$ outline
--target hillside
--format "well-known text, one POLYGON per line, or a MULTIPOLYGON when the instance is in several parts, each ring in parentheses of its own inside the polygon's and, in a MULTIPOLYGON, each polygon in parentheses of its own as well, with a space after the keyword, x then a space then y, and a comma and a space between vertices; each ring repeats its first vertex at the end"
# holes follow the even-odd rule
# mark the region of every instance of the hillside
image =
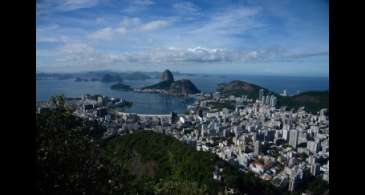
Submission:
POLYGON ((278 95, 276 93, 272 92, 267 89, 262 87, 245 81, 235 80, 228 83, 222 83, 217 86, 216 90, 222 94, 230 96, 230 95, 237 96, 247 95, 249 97, 247 98, 257 99, 259 96, 259 91, 260 89, 264 89, 264 93, 268 94, 269 93, 276 95, 278 95))
POLYGON ((328 108, 329 106, 329 92, 327 91, 307 91, 309 92, 304 92, 297 95, 288 97, 284 97, 280 96, 278 102, 279 106, 287 106, 289 109, 296 108, 294 109, 304 106, 307 111, 312 112, 316 112, 323 108, 328 108))
POLYGON ((172 83, 173 82, 169 81, 165 80, 167 81, 162 81, 158 83, 148 86, 141 88, 144 89, 155 89, 168 90, 170 87, 172 83))
POLYGON ((216 155, 207 152, 197 151, 190 146, 183 143, 172 137, 147 131, 142 131, 136 133, 114 138, 105 145, 106 157, 116 164, 121 166, 135 176, 137 183, 143 183, 146 190, 149 191, 169 192, 173 194, 179 193, 182 194, 216 194, 224 191, 225 187, 231 187, 236 189, 240 193, 257 194, 283 194, 280 191, 270 184, 264 182, 252 175, 240 173, 237 169, 231 166, 224 161, 219 159, 216 155), (222 175, 225 180, 221 183, 213 179, 213 172, 215 165, 223 169, 222 175))
POLYGON ((329 95, 328 91, 313 91, 303 92, 297 95, 293 96, 287 96, 285 97, 278 94, 260 86, 243 81, 236 80, 229 83, 223 83, 218 85, 216 90, 221 93, 225 95, 230 95, 239 96, 246 95, 250 98, 257 99, 259 96, 259 90, 264 89, 264 94, 270 94, 275 95, 278 99, 278 106, 285 106, 289 109, 296 109, 300 107, 304 106, 306 111, 311 112, 316 112, 323 108, 328 108, 329 104, 329 95))
POLYGON ((264 182, 252 175, 241 173, 236 169, 209 152, 200 152, 170 136, 144 131, 105 140, 100 139, 101 133, 106 131, 96 123, 83 120, 72 115, 69 111, 62 109, 57 109, 48 113, 37 114, 36 159, 37 172, 36 177, 36 184, 39 194, 170 194, 216 194, 223 191, 225 187, 234 187, 241 195, 245 192, 249 194, 283 194, 270 184, 264 182), (223 169, 223 182, 213 181, 212 174, 215 165, 223 169))

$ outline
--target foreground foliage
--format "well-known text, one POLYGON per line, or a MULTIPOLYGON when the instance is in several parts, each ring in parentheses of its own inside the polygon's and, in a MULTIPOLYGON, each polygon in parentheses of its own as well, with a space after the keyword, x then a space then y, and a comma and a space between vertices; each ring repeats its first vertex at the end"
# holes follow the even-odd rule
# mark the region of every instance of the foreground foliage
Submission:
POLYGON ((52 112, 37 114, 36 161, 37 168, 36 183, 40 194, 146 194, 217 194, 231 188, 235 189, 239 194, 285 194, 270 184, 262 181, 251 174, 243 174, 213 154, 196 150, 172 137, 147 131, 143 131, 102 141, 100 137, 104 129, 96 123, 88 122, 75 117, 70 112, 63 108, 59 108, 52 112), (215 166, 222 168, 223 181, 220 182, 213 180, 213 171, 215 166))

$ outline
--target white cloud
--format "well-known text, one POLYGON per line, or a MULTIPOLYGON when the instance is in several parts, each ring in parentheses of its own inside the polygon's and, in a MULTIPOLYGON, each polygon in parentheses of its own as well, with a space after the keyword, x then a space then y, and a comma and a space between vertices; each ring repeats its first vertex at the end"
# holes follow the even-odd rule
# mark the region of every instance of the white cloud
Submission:
POLYGON ((155 4, 153 1, 149 0, 134 0, 127 3, 126 4, 128 5, 124 5, 126 8, 120 11, 123 13, 134 14, 145 10, 152 5, 155 4))
POLYGON ((153 5, 155 3, 153 1, 149 0, 136 0, 132 1, 134 5, 147 6, 153 5))
POLYGON ((169 23, 167 21, 161 20, 155 20, 157 21, 152 21, 144 24, 139 27, 139 31, 142 31, 143 32, 156 30, 167 26, 169 23))
POLYGON ((114 32, 114 30, 112 28, 108 27, 106 28, 104 28, 90 34, 89 37, 90 39, 99 40, 111 40, 113 36, 114 32))
POLYGON ((103 28, 96 31, 88 35, 88 38, 95 40, 111 40, 115 37, 122 34, 132 33, 136 33, 138 32, 142 33, 157 30, 165 27, 169 25, 169 22, 164 20, 156 20, 144 23, 142 23, 140 19, 136 17, 125 17, 120 24, 120 25, 115 28, 109 27, 103 28))
POLYGON ((36 42, 39 43, 65 43, 69 41, 70 39, 69 37, 65 36, 41 36, 37 34, 36 37, 36 42))
POLYGON ((124 17, 122 20, 122 22, 120 24, 121 27, 128 28, 135 28, 141 24, 141 19, 137 17, 124 17))
POLYGON ((50 24, 50 25, 39 27, 36 28, 36 31, 39 32, 49 31, 59 29, 60 26, 56 24, 50 24))
POLYGON ((97 5, 99 2, 99 0, 64 0, 63 3, 63 9, 66 10, 72 10, 76 9, 85 8, 91 7, 97 5))
POLYGON ((184 14, 190 14, 192 15, 199 14, 199 10, 200 10, 196 5, 190 2, 179 2, 174 4, 173 3, 173 8, 177 10, 179 13, 184 14))
POLYGON ((36 1, 36 12, 37 16, 40 16, 48 14, 46 13, 58 12, 62 12, 71 11, 84 8, 89 8, 95 6, 99 4, 100 0, 44 0, 40 1, 36 1))
POLYGON ((257 7, 241 7, 225 11, 219 14, 212 16, 208 22, 198 27, 191 32, 194 34, 207 34, 212 33, 225 36, 234 34, 243 33, 246 31, 256 28, 262 27, 264 25, 259 22, 254 18, 260 13, 261 9, 257 7))

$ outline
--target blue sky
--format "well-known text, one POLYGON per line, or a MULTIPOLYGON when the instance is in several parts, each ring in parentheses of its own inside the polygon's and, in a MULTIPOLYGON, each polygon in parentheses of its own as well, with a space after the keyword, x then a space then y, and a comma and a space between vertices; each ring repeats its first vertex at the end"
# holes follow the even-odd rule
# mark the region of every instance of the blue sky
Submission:
POLYGON ((177 1, 173 0, 136 0, 132 1, 120 0, 37 0, 36 32, 36 51, 37 71, 48 72, 73 72, 95 70, 139 71, 160 71, 167 68, 171 70, 191 73, 281 75, 302 76, 328 76, 329 63, 328 16, 328 1, 314 0, 299 1, 291 0, 214 0, 177 1))

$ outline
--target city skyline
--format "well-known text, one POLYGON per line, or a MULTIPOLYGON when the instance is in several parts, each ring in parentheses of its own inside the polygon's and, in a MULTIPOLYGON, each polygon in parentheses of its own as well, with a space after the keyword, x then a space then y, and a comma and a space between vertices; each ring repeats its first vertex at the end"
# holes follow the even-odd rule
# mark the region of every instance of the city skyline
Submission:
POLYGON ((36 25, 37 29, 36 48, 37 72, 72 72, 102 70, 131 71, 161 71, 165 69, 188 73, 229 74, 283 75, 292 76, 328 76, 329 67, 328 56, 328 1, 307 1, 303 2, 285 1, 191 1, 155 1, 149 0, 127 1, 99 0, 60 0, 54 1, 45 0, 37 2, 37 10, 36 25))

